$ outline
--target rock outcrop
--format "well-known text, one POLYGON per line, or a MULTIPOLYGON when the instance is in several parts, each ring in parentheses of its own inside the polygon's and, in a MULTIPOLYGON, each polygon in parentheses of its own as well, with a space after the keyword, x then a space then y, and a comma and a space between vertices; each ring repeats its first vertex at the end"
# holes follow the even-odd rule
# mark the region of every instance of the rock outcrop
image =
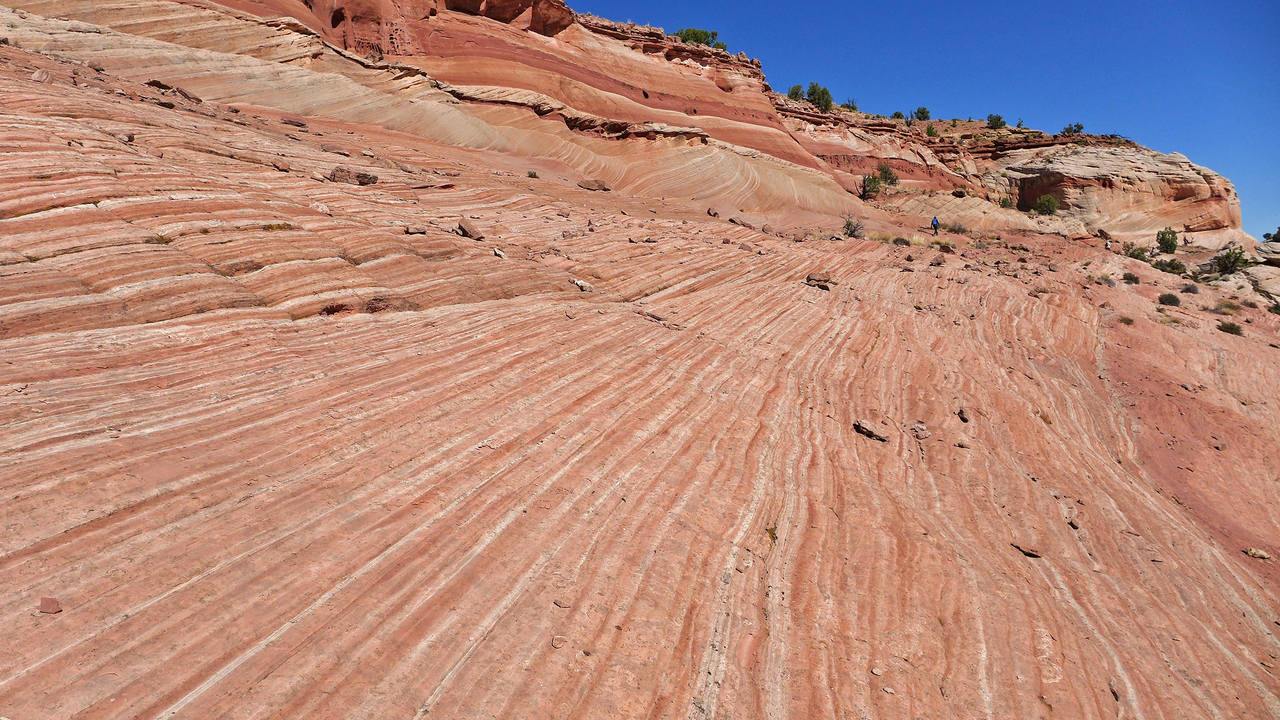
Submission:
MULTIPOLYGON (((11 718, 560 718, 1271 717, 1280 713, 1277 564, 1280 317, 1218 285, 1199 285, 1106 250, 1087 230, 1139 233, 1144 222, 1178 227, 1195 240, 1235 230, 1226 182, 1184 162, 1100 138, 1072 140, 960 125, 930 139, 917 127, 846 113, 824 115, 774 100, 754 62, 640 28, 583 17, 547 39, 536 28, 539 4, 348 3, 25 0, 0 14, 0 244, 0 712, 11 718), (1030 178, 1061 171, 1065 217, 1044 219, 1001 206, 1001 162, 1030 178), (922 235, 927 211, 943 204, 993 230, 922 235), (903 184, 865 203, 845 186, 885 161, 903 184), (1210 211, 1229 213, 1219 230, 1179 227, 1210 211), (866 224, 868 238, 843 236, 844 213, 866 224), (1216 329, 1226 313, 1243 328, 1240 337, 1216 329), (1179 308, 1156 304, 1166 292, 1186 298, 1179 308)), ((1274 266, 1256 265, 1250 283, 1271 288, 1274 266)))

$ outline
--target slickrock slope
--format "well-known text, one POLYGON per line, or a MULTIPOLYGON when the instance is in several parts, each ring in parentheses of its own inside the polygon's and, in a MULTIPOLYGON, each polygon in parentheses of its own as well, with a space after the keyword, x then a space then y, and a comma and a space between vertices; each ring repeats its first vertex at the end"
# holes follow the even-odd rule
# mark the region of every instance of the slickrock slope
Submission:
MULTIPOLYGON (((1280 452, 1280 315, 1236 304, 1215 285, 1182 295, 1184 280, 1030 223, 999 225, 1002 240, 947 233, 931 248, 895 198, 865 206, 840 189, 838 164, 811 152, 780 119, 772 136, 814 159, 809 165, 701 131, 669 133, 662 116, 580 130, 601 109, 542 92, 565 107, 541 117, 525 105, 486 101, 411 67, 358 57, 297 21, 270 21, 208 3, 30 1, 32 12, 0 10, 0 199, 0 681, 0 715, 10 718, 1280 718, 1280 452), (834 222, 827 201, 914 245, 836 238, 813 229, 803 243, 746 225, 834 222), (664 200, 667 188, 706 180, 712 162, 725 185, 664 200), (1155 297, 1171 291, 1183 304, 1160 310, 1155 297), (1229 312, 1243 336, 1218 330, 1229 312), (1138 286, 1101 282, 1135 272, 1138 286)), ((522 29, 538 5, 507 24, 442 8, 434 17, 548 44, 605 36, 577 22, 551 37, 522 29)), ((1110 200, 1080 188, 1081 203, 1107 214, 1110 200)))

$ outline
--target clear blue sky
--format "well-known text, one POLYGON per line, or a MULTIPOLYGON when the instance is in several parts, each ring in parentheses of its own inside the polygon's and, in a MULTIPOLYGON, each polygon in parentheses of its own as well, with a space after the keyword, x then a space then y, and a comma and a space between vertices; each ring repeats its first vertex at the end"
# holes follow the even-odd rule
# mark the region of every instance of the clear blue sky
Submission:
POLYGON ((1234 181, 1241 198, 1246 231, 1258 238, 1280 226, 1280 1, 1088 0, 1066 3, 1009 3, 937 1, 863 3, 844 0, 812 0, 803 3, 694 0, 568 0, 573 9, 621 21, 629 20, 666 28, 696 27, 717 30, 733 52, 743 51, 760 59, 775 91, 814 80, 829 86, 838 103, 854 97, 863 111, 889 114, 927 105, 937 118, 1003 115, 1011 124, 1021 117, 1029 127, 1055 132, 1070 123, 1083 122, 1087 132, 1120 134, 1162 152, 1180 152, 1234 181))

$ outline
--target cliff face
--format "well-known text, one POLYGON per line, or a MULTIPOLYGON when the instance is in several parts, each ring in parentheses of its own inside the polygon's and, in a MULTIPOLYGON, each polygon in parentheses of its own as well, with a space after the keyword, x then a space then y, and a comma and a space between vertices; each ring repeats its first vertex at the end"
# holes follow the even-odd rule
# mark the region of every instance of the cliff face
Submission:
MULTIPOLYGON (((1098 718, 1279 717, 1280 405, 1280 320, 1250 288, 1188 281, 1103 249, 1091 231, 1134 236, 1171 223, 1202 245, 1239 230, 1230 184, 1200 167, 1117 140, 937 122, 939 133, 852 113, 822 114, 771 93, 754 61, 673 41, 652 29, 569 15, 556 3, 28 0, 0 11, 0 581, 0 714, 19 718, 1098 718), (902 186, 864 203, 846 189, 882 161, 898 169, 902 186), (1040 192, 1061 196, 1064 214, 1037 218, 1015 208, 1040 192), (921 227, 933 213, 982 229, 931 237, 921 227), (872 238, 842 237, 846 211, 872 238)), ((1275 267, 1257 266, 1247 281, 1278 295, 1275 267)))
POLYGON ((123 57, 109 58, 114 69, 161 75, 178 84, 196 84, 213 99, 244 100, 304 114, 320 112, 367 122, 374 115, 355 110, 340 77, 364 84, 390 106, 425 102, 418 90, 425 82, 468 104, 433 110, 434 121, 400 121, 407 113, 389 109, 380 123, 435 139, 555 163, 567 171, 604 180, 619 189, 657 197, 683 197, 723 210, 770 217, 780 227, 812 227, 851 214, 879 223, 893 214, 946 215, 948 220, 989 231, 1036 229, 1072 236, 1108 234, 1126 240, 1144 240, 1166 225, 1184 232, 1191 243, 1211 249, 1232 242, 1251 242, 1240 229, 1239 199, 1228 181, 1175 155, 1164 156, 1116 138, 1052 135, 1012 128, 990 132, 980 123, 935 122, 939 137, 927 137, 924 123, 915 125, 839 111, 828 115, 769 91, 758 61, 671 38, 658 29, 575 15, 560 1, 395 0, 231 0, 190 4, 178 13, 73 0, 29 0, 23 7, 61 12, 191 48, 318 70, 325 65, 339 77, 328 81, 309 76, 305 93, 281 87, 262 74, 212 73, 197 64, 140 67, 123 57), (853 196, 860 178, 887 161, 905 182, 869 207, 853 196), (1056 196, 1064 209, 1057 218, 1029 219, 1024 212, 1042 193, 1056 196), (225 35, 184 33, 182 23, 197 17, 225 35), (252 27, 281 16, 295 23, 255 37, 252 27), (990 203, 953 202, 951 193, 958 189, 990 203), (417 70, 415 88, 400 87, 417 70), (632 142, 598 144, 599 138, 632 142), (1008 197, 1014 209, 998 207, 1008 197))

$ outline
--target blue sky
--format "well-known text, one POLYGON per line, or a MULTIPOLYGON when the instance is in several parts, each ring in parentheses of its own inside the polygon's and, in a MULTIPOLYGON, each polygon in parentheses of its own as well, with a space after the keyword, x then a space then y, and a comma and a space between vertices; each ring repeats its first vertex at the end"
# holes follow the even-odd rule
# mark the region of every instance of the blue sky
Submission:
POLYGON ((854 97, 863 111, 889 114, 927 105, 935 118, 1003 116, 1012 124, 1021 117, 1029 127, 1055 132, 1070 123, 1083 122, 1087 132, 1120 134, 1163 152, 1180 152, 1232 180, 1241 196, 1245 229, 1257 238, 1280 227, 1280 3, 1276 0, 1200 2, 1181 0, 1079 0, 1069 3, 1006 3, 939 1, 865 3, 815 0, 805 3, 692 0, 568 0, 574 10, 663 27, 670 33, 684 26, 714 29, 731 49, 759 58, 775 91, 816 80, 828 86, 839 103, 854 97))

